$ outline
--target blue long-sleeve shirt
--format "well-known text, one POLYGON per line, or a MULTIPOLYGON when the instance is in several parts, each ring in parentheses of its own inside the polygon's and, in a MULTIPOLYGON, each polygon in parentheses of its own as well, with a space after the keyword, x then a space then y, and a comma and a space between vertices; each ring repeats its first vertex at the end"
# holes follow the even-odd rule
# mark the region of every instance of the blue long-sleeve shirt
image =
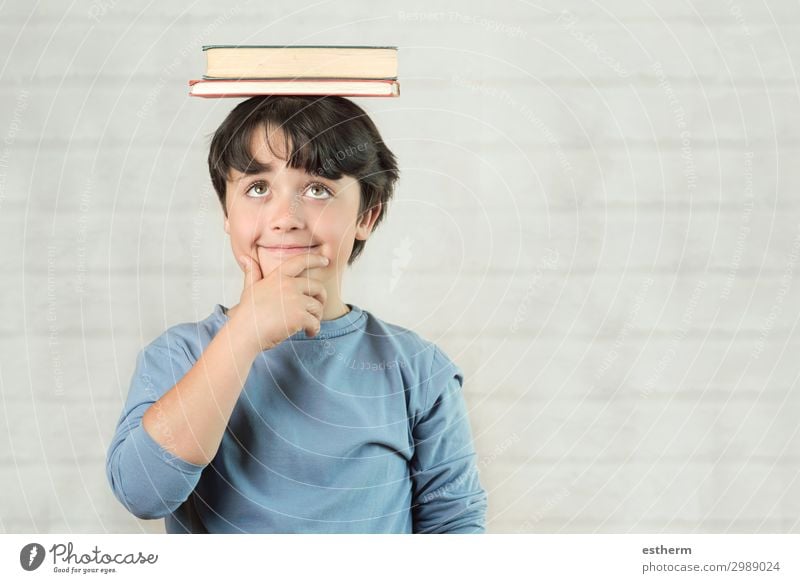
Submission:
POLYGON ((200 322, 174 325, 140 351, 126 401, 107 455, 107 476, 114 494, 127 509, 141 519, 165 518, 166 532, 257 533, 484 533, 487 496, 479 480, 474 447, 462 392, 463 372, 439 347, 407 329, 384 321, 350 303, 347 315, 321 322, 320 333, 310 338, 302 330, 256 358, 229 421, 216 456, 207 466, 193 464, 170 453, 150 436, 141 424, 145 411, 185 375, 228 319, 226 308, 217 303, 211 315, 200 322))

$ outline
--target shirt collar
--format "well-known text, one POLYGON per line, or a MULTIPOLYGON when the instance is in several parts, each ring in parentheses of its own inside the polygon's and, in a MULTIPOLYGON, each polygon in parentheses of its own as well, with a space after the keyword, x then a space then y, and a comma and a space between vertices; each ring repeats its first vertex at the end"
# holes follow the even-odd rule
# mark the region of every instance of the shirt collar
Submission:
MULTIPOLYGON (((302 340, 315 340, 326 339, 346 334, 364 326, 366 318, 366 314, 361 308, 356 305, 347 303, 350 311, 340 317, 330 320, 322 320, 320 323, 320 330, 316 335, 311 337, 306 334, 304 330, 299 331, 286 339, 291 341, 302 340)), ((228 308, 220 304, 215 304, 213 315, 223 324, 230 320, 227 314, 228 308)))

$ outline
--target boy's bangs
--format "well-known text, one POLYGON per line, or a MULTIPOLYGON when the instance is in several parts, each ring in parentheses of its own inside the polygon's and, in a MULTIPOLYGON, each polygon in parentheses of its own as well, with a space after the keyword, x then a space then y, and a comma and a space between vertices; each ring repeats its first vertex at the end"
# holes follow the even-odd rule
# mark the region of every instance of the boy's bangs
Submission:
POLYGON ((257 110, 245 123, 247 127, 235 133, 231 145, 222 152, 221 168, 233 168, 243 173, 255 173, 264 169, 250 150, 251 135, 258 130, 264 133, 266 143, 272 155, 280 160, 287 160, 285 153, 289 152, 287 164, 290 168, 301 169, 307 173, 336 181, 345 174, 358 177, 368 161, 366 144, 359 145, 348 139, 352 132, 347 131, 347 123, 341 121, 329 123, 327 117, 313 111, 313 106, 282 117, 276 117, 278 112, 270 111, 268 116, 259 115, 257 110))

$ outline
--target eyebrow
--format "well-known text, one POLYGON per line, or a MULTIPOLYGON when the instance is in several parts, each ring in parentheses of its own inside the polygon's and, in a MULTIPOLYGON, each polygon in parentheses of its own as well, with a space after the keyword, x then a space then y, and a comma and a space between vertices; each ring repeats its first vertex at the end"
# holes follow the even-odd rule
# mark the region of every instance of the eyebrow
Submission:
POLYGON ((271 162, 263 163, 257 160, 258 159, 253 159, 245 170, 243 175, 236 182, 241 182, 249 176, 261 174, 266 173, 270 173, 274 170, 274 166, 271 162))
MULTIPOLYGON (((240 178, 236 180, 236 184, 238 185, 250 176, 270 173, 274 172, 275 166, 272 162, 263 163, 254 158, 249 164, 240 178)), ((322 182, 335 183, 335 180, 309 173, 307 170, 303 172, 308 176, 314 178, 322 182)))

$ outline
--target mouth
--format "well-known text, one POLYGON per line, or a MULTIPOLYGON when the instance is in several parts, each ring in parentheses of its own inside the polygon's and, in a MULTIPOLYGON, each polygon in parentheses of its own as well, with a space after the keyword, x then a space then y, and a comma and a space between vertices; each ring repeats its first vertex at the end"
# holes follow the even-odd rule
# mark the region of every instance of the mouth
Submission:
POLYGON ((265 247, 261 247, 271 254, 284 256, 293 255, 311 252, 319 248, 321 245, 315 245, 311 246, 285 246, 265 247))

